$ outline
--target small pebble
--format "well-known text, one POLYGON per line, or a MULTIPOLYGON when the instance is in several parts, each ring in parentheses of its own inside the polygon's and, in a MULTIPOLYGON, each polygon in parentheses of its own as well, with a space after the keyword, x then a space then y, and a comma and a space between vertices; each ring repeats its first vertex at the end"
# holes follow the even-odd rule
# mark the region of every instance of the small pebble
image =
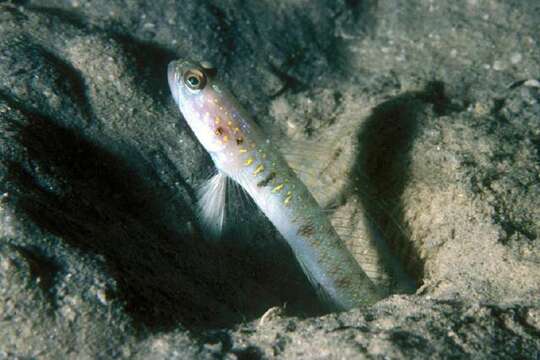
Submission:
POLYGON ((515 65, 516 64, 520 63, 522 60, 522 55, 519 53, 513 53, 510 59, 511 63, 515 65))
POLYGON ((529 79, 523 84, 526 86, 531 87, 535 87, 540 88, 540 81, 539 81, 535 79, 529 79))
POLYGON ((102 289, 98 290, 96 295, 99 301, 104 305, 108 305, 108 301, 106 293, 106 291, 102 289))
POLYGON ((497 60, 493 63, 493 69, 496 71, 500 71, 505 69, 505 65, 503 61, 497 60))

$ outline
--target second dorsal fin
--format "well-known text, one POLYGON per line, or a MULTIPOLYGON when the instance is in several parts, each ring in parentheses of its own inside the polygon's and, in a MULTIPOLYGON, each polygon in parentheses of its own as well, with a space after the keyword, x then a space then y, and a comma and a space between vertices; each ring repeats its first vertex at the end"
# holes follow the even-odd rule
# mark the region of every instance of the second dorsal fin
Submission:
POLYGON ((413 283, 404 271, 401 264, 384 239, 384 231, 379 229, 376 219, 363 207, 363 202, 367 201, 392 217, 391 206, 383 203, 372 195, 366 185, 370 183, 363 173, 357 168, 360 154, 359 137, 359 124, 351 120, 344 123, 326 124, 324 129, 319 129, 318 134, 309 136, 301 129, 280 129, 275 126, 269 132, 271 139, 321 206, 327 213, 338 234, 374 283, 390 292, 411 292, 414 287, 413 283))

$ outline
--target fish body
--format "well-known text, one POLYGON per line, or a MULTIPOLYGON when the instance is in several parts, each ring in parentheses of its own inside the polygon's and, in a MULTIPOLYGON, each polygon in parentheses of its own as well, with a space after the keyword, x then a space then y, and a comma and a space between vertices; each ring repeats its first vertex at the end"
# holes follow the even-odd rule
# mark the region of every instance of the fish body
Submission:
MULTIPOLYGON (((207 65, 178 60, 169 64, 168 75, 169 85, 174 98, 182 114, 195 135, 208 152, 219 172, 218 177, 227 177, 238 183, 251 197, 288 243, 306 275, 324 303, 337 310, 346 310, 354 307, 371 304, 380 299, 378 291, 341 240, 329 220, 305 185, 297 176, 277 149, 217 77, 214 69, 207 65)), ((223 220, 222 211, 201 210, 209 217, 222 217, 216 221, 211 219, 207 222, 219 227, 223 220)), ((224 205, 223 201, 213 202, 206 200, 204 206, 224 205)), ((221 188, 214 183, 210 189, 221 188)))

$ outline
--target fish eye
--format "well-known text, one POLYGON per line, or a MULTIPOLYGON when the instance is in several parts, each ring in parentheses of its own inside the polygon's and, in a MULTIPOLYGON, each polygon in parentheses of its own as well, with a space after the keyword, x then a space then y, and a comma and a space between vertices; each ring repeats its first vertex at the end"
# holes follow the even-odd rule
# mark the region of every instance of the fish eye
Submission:
POLYGON ((184 82, 189 89, 194 90, 200 90, 204 88, 206 84, 206 78, 205 74, 201 71, 197 69, 190 69, 185 72, 184 77, 184 82))

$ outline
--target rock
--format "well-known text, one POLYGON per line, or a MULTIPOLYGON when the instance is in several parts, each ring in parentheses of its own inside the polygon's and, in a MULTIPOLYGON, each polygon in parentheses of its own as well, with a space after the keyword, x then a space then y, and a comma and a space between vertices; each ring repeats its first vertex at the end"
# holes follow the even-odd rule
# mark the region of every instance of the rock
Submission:
POLYGON ((540 160, 540 109, 538 24, 539 8, 515 1, 400 2, 394 1, 283 1, 266 2, 156 1, 33 1, 0 3, 0 343, 0 358, 227 358, 444 358, 453 357, 537 359, 540 353, 540 160), (359 261, 389 296, 371 308, 325 315, 287 246, 261 213, 250 202, 237 206, 235 219, 222 242, 207 243, 194 215, 196 189, 213 172, 211 161, 183 121, 170 96, 166 79, 166 63, 180 56, 210 60, 257 122, 274 136, 323 205, 333 208, 332 221, 359 261), (275 306, 277 315, 260 317, 275 306))

